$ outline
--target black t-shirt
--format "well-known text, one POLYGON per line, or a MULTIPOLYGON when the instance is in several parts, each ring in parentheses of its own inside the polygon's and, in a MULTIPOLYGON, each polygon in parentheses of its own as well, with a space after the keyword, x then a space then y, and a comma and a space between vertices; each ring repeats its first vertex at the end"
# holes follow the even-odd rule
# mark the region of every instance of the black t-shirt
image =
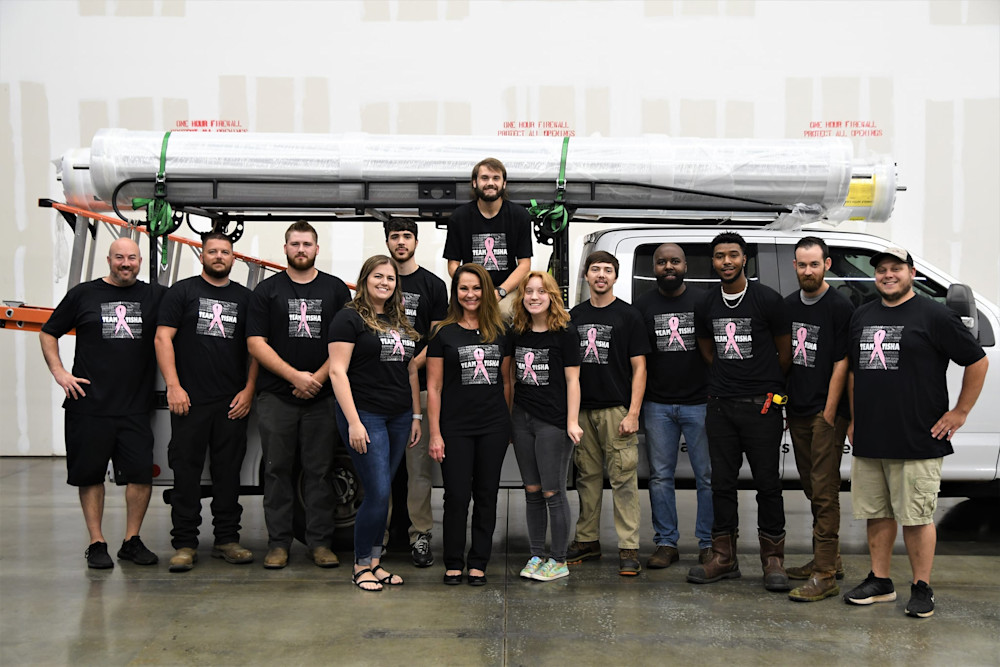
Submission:
MULTIPOLYGON (((328 327, 334 316, 351 298, 349 289, 339 278, 320 271, 311 282, 304 284, 296 283, 284 272, 273 275, 259 284, 251 296, 246 336, 262 336, 281 358, 297 370, 315 373, 328 360, 328 327)), ((272 373, 261 365, 257 390, 274 394, 287 402, 300 403, 307 402, 292 396, 292 387, 288 382, 272 373)), ((329 396, 333 390, 328 380, 314 399, 329 396)))
POLYGON ((578 336, 575 328, 571 325, 561 331, 537 332, 528 331, 523 334, 512 333, 513 344, 514 402, 529 414, 547 423, 563 428, 567 426, 567 388, 564 368, 580 365, 578 336))
POLYGON ((714 358, 709 370, 709 395, 728 398, 761 396, 771 392, 779 393, 784 390, 785 380, 778 360, 774 337, 788 334, 789 324, 783 299, 777 292, 756 282, 748 281, 747 292, 736 308, 730 308, 725 304, 717 286, 706 290, 705 298, 696 305, 695 315, 696 337, 713 339, 715 350, 714 358))
MULTIPOLYGON (((792 363, 787 382, 788 402, 786 409, 792 416, 814 416, 825 409, 833 364, 845 358, 847 353, 849 336, 849 323, 854 310, 853 305, 835 289, 829 287, 816 303, 809 305, 802 302, 800 289, 784 298, 791 324, 792 363)), ((845 388, 838 406, 837 414, 850 418, 849 400, 845 388)))
POLYGON ((224 287, 214 286, 199 275, 178 282, 169 289, 162 301, 158 324, 177 329, 173 342, 175 353, 175 365, 181 386, 186 390, 193 405, 201 405, 220 400, 230 400, 246 386, 248 354, 246 343, 246 320, 251 291, 236 282, 230 282, 224 287))
MULTIPOLYGON (((443 320, 447 314, 448 302, 447 288, 443 280, 425 268, 420 267, 410 275, 399 275, 401 294, 403 298, 406 315, 411 325, 422 336, 415 350, 418 355, 426 345, 431 323, 443 320)), ((425 369, 421 367, 418 376, 421 390, 426 389, 426 380, 425 369)))
POLYGON ((689 285, 679 297, 666 297, 656 289, 646 292, 636 300, 634 306, 642 315, 651 350, 647 357, 647 379, 644 399, 658 403, 689 405, 704 404, 707 399, 707 369, 698 349, 695 335, 694 314, 696 303, 704 298, 704 291, 689 285))
MULTIPOLYGON (((396 415, 412 410, 412 403, 408 372, 408 365, 414 356, 415 341, 404 332, 393 329, 377 333, 368 328, 357 311, 352 308, 344 308, 335 315, 329 331, 329 341, 354 343, 354 347, 347 373, 356 409, 386 415, 396 415)), ((380 315, 379 319, 387 323, 385 316, 380 315)))
POLYGON ((588 299, 571 310, 572 324, 578 331, 581 366, 580 376, 581 392, 581 409, 598 409, 619 406, 630 407, 632 380, 631 357, 647 355, 650 351, 649 342, 645 334, 641 314, 626 302, 616 298, 610 305, 600 308, 594 307, 588 299))
POLYGON ((501 370, 503 360, 511 355, 511 337, 506 332, 491 343, 483 343, 477 331, 465 329, 457 324, 450 324, 440 329, 429 341, 427 352, 428 358, 443 358, 443 382, 441 396, 440 429, 445 439, 449 435, 476 435, 509 430, 509 413, 504 394, 504 381, 501 370))
POLYGON ((42 331, 57 338, 76 328, 76 347, 72 371, 73 376, 89 380, 90 384, 81 385, 86 395, 78 399, 67 398, 62 407, 71 412, 95 416, 123 416, 143 413, 152 409, 155 372, 154 340, 159 306, 166 289, 160 285, 139 281, 128 287, 117 287, 100 278, 76 286, 68 292, 42 327, 42 331))
POLYGON ((950 408, 946 377, 949 359, 962 366, 968 366, 984 357, 983 350, 956 313, 941 304, 917 295, 894 307, 887 307, 878 300, 859 307, 851 321, 849 354, 851 369, 854 373, 854 455, 869 458, 915 459, 938 458, 954 452, 948 439, 936 440, 931 434, 932 425, 950 408))
POLYGON ((457 260, 463 263, 477 263, 483 265, 490 275, 496 288, 515 270, 519 259, 532 257, 531 227, 528 212, 521 206, 504 201, 498 214, 492 218, 484 218, 475 200, 455 209, 448 222, 447 233, 443 257, 449 260, 457 260))

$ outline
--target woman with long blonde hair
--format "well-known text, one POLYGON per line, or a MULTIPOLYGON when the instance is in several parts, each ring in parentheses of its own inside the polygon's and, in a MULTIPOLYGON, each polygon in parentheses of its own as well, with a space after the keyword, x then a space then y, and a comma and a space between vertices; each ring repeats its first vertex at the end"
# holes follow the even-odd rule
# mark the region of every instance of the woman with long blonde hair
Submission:
POLYGON ((355 298, 337 314, 330 326, 329 339, 330 377, 337 400, 336 415, 338 427, 366 493, 355 519, 353 581, 362 591, 377 592, 387 585, 402 585, 402 578, 385 570, 380 564, 392 479, 408 444, 419 441, 421 416, 416 367, 411 363, 419 336, 408 323, 401 298, 396 267, 388 256, 377 255, 365 261, 358 276, 355 298))
POLYGON ((578 422, 580 398, 579 374, 580 364, 578 335, 563 304, 560 288, 549 273, 531 271, 520 281, 516 294, 513 327, 514 364, 514 391, 512 420, 514 447, 525 491, 527 524, 531 557, 519 574, 525 578, 548 581, 568 576, 566 554, 570 539, 570 513, 566 492, 567 475, 574 444, 579 442, 582 432, 578 422), (546 559, 545 536, 551 525, 551 555, 546 559))
POLYGON ((501 469, 510 437, 510 338, 504 327, 490 276, 478 263, 458 266, 453 276, 448 314, 434 330, 427 349, 427 401, 430 457, 441 463, 444 491, 443 539, 445 568, 444 583, 450 585, 460 584, 467 565, 469 585, 477 586, 486 584, 486 567, 491 554, 501 469), (467 557, 465 553, 468 510, 471 499, 473 503, 471 545, 467 557))

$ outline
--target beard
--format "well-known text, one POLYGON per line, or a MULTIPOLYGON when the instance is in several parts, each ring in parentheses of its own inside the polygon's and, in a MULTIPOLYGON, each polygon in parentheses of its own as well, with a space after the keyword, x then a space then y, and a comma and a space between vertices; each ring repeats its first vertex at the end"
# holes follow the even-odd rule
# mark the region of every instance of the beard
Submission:
POLYGON ((876 283, 876 290, 884 301, 892 303, 902 300, 905 297, 911 292, 912 286, 912 282, 908 285, 902 286, 902 289, 900 289, 894 293, 890 293, 888 294, 882 291, 876 283))
POLYGON ((287 259, 290 266, 297 270, 302 271, 313 268, 315 261, 315 257, 310 257, 286 256, 287 259))
POLYGON ((664 292, 672 292, 680 288, 684 282, 685 278, 685 273, 676 273, 672 275, 655 276, 657 287, 664 292))
POLYGON ((393 259, 397 262, 401 264, 407 262, 413 257, 415 253, 415 249, 411 250, 407 250, 405 256, 400 256, 401 249, 394 249, 391 253, 393 259))
POLYGON ((223 265, 223 268, 219 269, 216 268, 212 265, 208 264, 204 264, 203 269, 206 274, 211 277, 217 279, 227 278, 230 274, 232 269, 232 265, 223 265))
POLYGON ((738 281, 742 277, 744 272, 743 267, 739 267, 741 268, 734 274, 732 278, 727 279, 720 275, 720 279, 722 283, 728 284, 732 284, 738 281))
POLYGON ((489 194, 487 194, 477 186, 475 188, 475 192, 478 199, 488 202, 492 202, 497 200, 501 198, 501 190, 497 190, 489 194))
POLYGON ((807 292, 815 292, 822 286, 824 277, 803 277, 805 276, 797 278, 801 289, 807 292))
POLYGON ((111 269, 110 272, 110 276, 113 282, 118 286, 127 287, 137 283, 137 272, 129 272, 126 276, 121 270, 111 269))

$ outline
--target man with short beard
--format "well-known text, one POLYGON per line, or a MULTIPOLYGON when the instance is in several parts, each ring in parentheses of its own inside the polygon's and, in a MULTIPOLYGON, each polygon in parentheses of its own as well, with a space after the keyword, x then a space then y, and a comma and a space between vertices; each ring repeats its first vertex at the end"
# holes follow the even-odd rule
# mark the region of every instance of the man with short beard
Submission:
POLYGON ((973 335, 954 311, 913 291, 916 273, 911 255, 903 248, 891 247, 873 255, 869 263, 875 268, 875 287, 882 299, 859 306, 850 323, 848 391, 854 418, 847 431, 853 445, 851 496, 855 519, 866 519, 871 565, 869 577, 843 597, 847 603, 857 605, 895 601, 896 595, 889 571, 898 524, 903 524, 903 537, 912 572, 910 599, 905 609, 907 615, 926 619, 934 613, 934 593, 929 584, 936 543, 935 515, 943 457, 954 452, 950 439, 964 424, 983 387, 989 361, 973 335), (946 374, 949 360, 965 367, 959 398, 950 411, 946 374))
POLYGON ((682 247, 666 242, 656 249, 653 256, 653 272, 658 286, 635 299, 634 307, 642 314, 651 350, 647 357, 647 378, 642 413, 650 468, 649 491, 656 548, 646 565, 652 569, 667 568, 679 559, 677 546, 679 537, 675 490, 675 475, 681 433, 683 433, 697 488, 697 514, 695 532, 700 547, 699 562, 704 562, 711 556, 712 507, 711 470, 705 426, 707 391, 706 367, 696 344, 694 318, 695 304, 704 297, 704 291, 684 284, 688 264, 682 247))
POLYGON ((695 310, 695 325, 699 349, 710 367, 706 424, 712 471, 713 513, 712 558, 689 571, 687 579, 693 583, 709 583, 741 576, 737 559, 738 509, 738 477, 745 453, 750 466, 757 495, 759 544, 765 589, 773 591, 787 591, 789 587, 784 567, 785 522, 780 474, 780 444, 783 431, 782 411, 772 398, 783 390, 791 356, 789 326, 784 301, 775 291, 759 283, 750 281, 746 275, 747 247, 743 237, 734 232, 722 232, 711 241, 713 268, 722 280, 718 292, 711 288, 695 310))
POLYGON ((510 322, 514 306, 514 292, 520 281, 530 270, 532 251, 530 219, 525 209, 508 201, 506 186, 507 173, 503 163, 494 158, 487 158, 474 165, 470 186, 475 200, 456 208, 449 219, 443 257, 448 260, 449 275, 453 275, 458 266, 464 263, 479 263, 488 271, 494 284, 502 315, 510 322))
POLYGON ((258 416, 264 460, 264 511, 269 540, 263 567, 277 570, 287 565, 293 534, 293 513, 296 492, 293 471, 297 455, 301 463, 305 512, 305 537, 309 557, 318 567, 336 567, 340 562, 331 549, 335 528, 334 518, 335 500, 332 478, 335 439, 334 400, 328 369, 328 329, 334 315, 352 298, 343 280, 314 268, 318 248, 316 231, 307 221, 297 221, 286 230, 284 248, 289 268, 261 282, 253 292, 248 313, 247 336, 248 350, 261 366, 258 388, 258 416))
MULTIPOLYGON (((385 223, 386 246, 397 265, 399 284, 408 321, 421 336, 414 362, 418 370, 421 390, 421 403, 426 414, 426 377, 424 371, 426 360, 426 346, 428 335, 432 328, 446 316, 448 305, 448 291, 444 281, 428 270, 418 265, 415 258, 415 251, 418 245, 418 226, 412 219, 394 218, 385 223)), ((402 477, 406 482, 406 498, 408 534, 412 561, 416 567, 429 567, 435 562, 430 546, 433 517, 431 509, 432 469, 433 462, 428 453, 429 428, 423 428, 420 442, 406 448, 406 464, 395 477, 393 494, 396 498, 396 480, 402 477)))
POLYGON ((789 599, 807 603, 840 594, 837 581, 844 573, 839 552, 840 494, 840 466, 850 413, 846 395, 848 327, 854 309, 852 304, 825 280, 825 272, 833 265, 826 243, 817 236, 805 236, 795 246, 793 263, 800 288, 785 298, 791 322, 792 363, 788 378, 787 422, 794 449, 795 460, 803 490, 811 505, 813 558, 805 566, 786 569, 789 578, 809 581, 789 592, 789 599))
POLYGON ((38 334, 43 355, 53 377, 65 393, 65 439, 69 485, 79 487, 79 496, 91 543, 85 554, 89 569, 113 568, 102 530, 105 490, 104 483, 109 461, 113 463, 117 485, 126 485, 126 534, 117 558, 141 565, 154 565, 159 558, 143 544, 138 534, 151 496, 154 438, 150 424, 155 374, 153 336, 157 313, 165 289, 157 283, 149 284, 136 279, 142 259, 137 243, 125 236, 112 243, 108 255, 109 275, 71 288, 38 334), (59 353, 58 338, 76 329, 76 346, 72 374, 63 367, 59 353))
POLYGON ((251 290, 229 279, 234 261, 232 241, 222 233, 209 233, 202 238, 201 274, 175 283, 163 299, 155 342, 158 363, 166 385, 168 407, 171 413, 171 438, 168 449, 168 461, 175 478, 171 501, 172 545, 176 551, 170 560, 169 571, 182 572, 192 569, 198 558, 197 550, 201 510, 201 478, 208 453, 212 483, 212 510, 215 540, 211 555, 233 564, 252 563, 253 553, 238 543, 242 508, 239 503, 240 473, 247 442, 247 424, 259 369, 256 360, 247 361, 246 322, 251 290))

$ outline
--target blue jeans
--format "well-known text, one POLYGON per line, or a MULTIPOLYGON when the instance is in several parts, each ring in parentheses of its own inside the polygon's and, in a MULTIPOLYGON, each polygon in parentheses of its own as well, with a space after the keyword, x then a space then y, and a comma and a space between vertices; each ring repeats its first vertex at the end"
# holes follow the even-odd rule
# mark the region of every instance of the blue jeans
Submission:
MULTIPOLYGON (((384 415, 357 410, 362 423, 366 429, 370 440, 365 454, 360 454, 347 444, 347 449, 363 486, 364 496, 355 519, 354 534, 355 563, 370 565, 372 558, 381 558, 382 541, 385 530, 393 477, 404 455, 411 428, 412 412, 408 411, 394 415, 384 415)), ((343 442, 348 443, 348 422, 338 403, 336 410, 337 425, 343 442)))
POLYGON ((654 529, 654 541, 657 546, 670 546, 676 548, 679 536, 675 492, 675 479, 680 437, 683 432, 688 454, 695 477, 697 493, 697 510, 695 532, 700 548, 711 547, 713 516, 711 481, 711 464, 705 427, 706 405, 671 405, 645 401, 642 408, 643 419, 650 470, 649 491, 654 529))

